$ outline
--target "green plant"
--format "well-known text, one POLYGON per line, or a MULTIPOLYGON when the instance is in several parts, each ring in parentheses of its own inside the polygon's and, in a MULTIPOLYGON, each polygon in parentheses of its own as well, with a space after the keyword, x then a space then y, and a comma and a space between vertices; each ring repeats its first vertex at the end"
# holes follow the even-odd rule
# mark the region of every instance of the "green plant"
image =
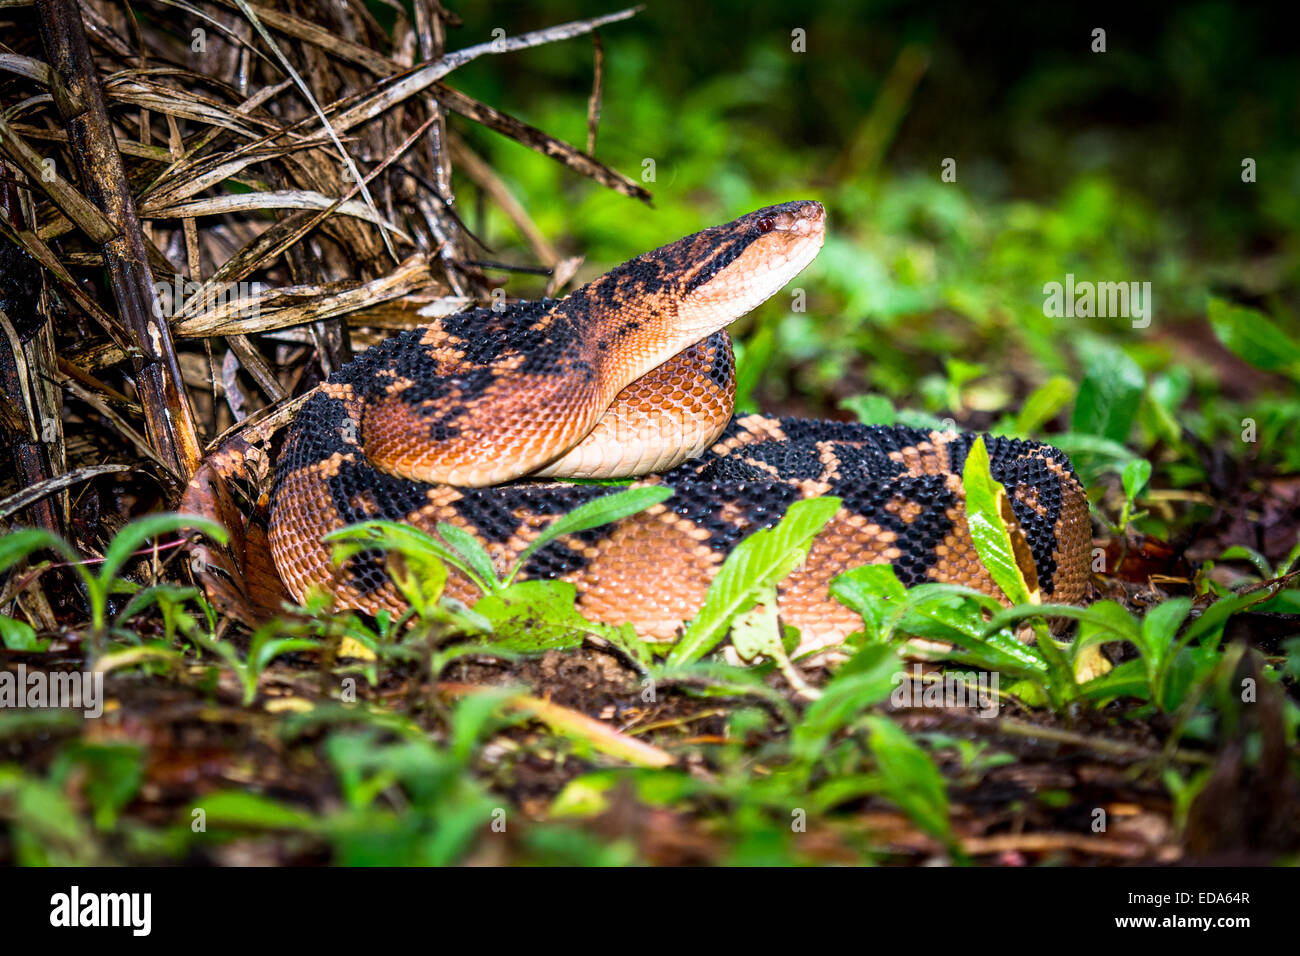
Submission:
POLYGON ((512 694, 507 688, 464 697, 451 712, 445 744, 438 745, 413 728, 392 737, 393 727, 373 726, 330 734, 324 747, 339 783, 343 806, 317 815, 263 795, 240 790, 219 791, 197 799, 194 809, 201 810, 218 839, 233 833, 289 831, 320 839, 330 846, 339 865, 446 865, 459 862, 495 820, 508 821, 514 812, 488 793, 470 771, 478 745, 505 723, 500 706, 512 694))
MULTIPOLYGON (((710 584, 704 604, 667 657, 669 667, 679 667, 699 660, 719 644, 736 618, 764 600, 768 606, 775 606, 773 588, 805 560, 814 538, 839 509, 840 499, 831 496, 794 502, 776 527, 754 532, 731 551, 710 584)), ((776 644, 769 640, 762 645, 769 651, 775 651, 776 644)))
MULTIPOLYGON (((170 636, 176 623, 179 605, 195 596, 194 590, 165 585, 143 588, 121 575, 123 568, 146 542, 160 536, 186 530, 199 532, 220 543, 226 543, 226 531, 210 519, 190 515, 167 513, 147 516, 131 522, 115 534, 95 574, 90 569, 91 563, 83 560, 73 547, 60 537, 42 529, 22 529, 0 537, 0 573, 9 571, 39 552, 52 551, 64 559, 77 575, 84 589, 89 607, 89 634, 93 648, 98 653, 109 636, 137 643, 138 637, 124 625, 128 620, 155 604, 162 610, 170 636), (133 599, 110 622, 109 603, 112 595, 131 594, 133 599)), ((10 627, 5 634, 6 647, 11 634, 21 634, 18 640, 30 640, 21 630, 10 627)))

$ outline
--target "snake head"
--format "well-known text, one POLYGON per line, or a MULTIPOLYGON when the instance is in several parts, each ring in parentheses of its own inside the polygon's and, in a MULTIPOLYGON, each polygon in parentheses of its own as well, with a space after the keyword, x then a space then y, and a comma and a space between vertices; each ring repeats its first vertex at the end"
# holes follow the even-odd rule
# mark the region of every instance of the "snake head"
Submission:
POLYGON ((759 209, 730 222, 695 233, 623 263, 576 294, 595 307, 611 303, 649 339, 644 350, 657 356, 635 374, 641 374, 674 354, 726 327, 776 293, 813 260, 824 242, 825 210, 816 201, 795 201, 759 209))
POLYGON ((821 204, 814 201, 794 201, 760 209, 727 223, 680 240, 650 255, 676 256, 681 263, 677 325, 695 341, 730 324, 778 292, 813 260, 823 244, 825 233, 825 211, 821 204))

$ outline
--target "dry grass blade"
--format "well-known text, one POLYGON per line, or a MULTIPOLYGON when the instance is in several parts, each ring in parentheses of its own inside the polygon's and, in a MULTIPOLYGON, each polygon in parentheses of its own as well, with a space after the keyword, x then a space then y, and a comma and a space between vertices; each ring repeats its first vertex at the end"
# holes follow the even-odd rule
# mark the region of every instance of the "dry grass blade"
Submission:
POLYGON ((7 223, 0 220, 0 229, 7 239, 24 250, 45 268, 58 282, 65 293, 109 334, 124 355, 131 349, 130 340, 115 318, 102 309, 92 296, 87 293, 63 265, 52 250, 33 233, 16 231, 7 223))
POLYGON ((372 207, 358 202, 339 202, 321 194, 306 190, 284 190, 231 195, 186 201, 152 211, 146 218, 187 218, 274 209, 329 209, 382 226, 409 244, 414 240, 406 233, 382 219, 372 207))
POLYGON ((132 470, 132 466, 120 464, 104 465, 79 468, 28 486, 21 491, 0 500, 0 521, 4 521, 16 512, 60 490, 104 474, 118 474, 132 470))
POLYGON ((47 170, 44 160, 4 119, 0 117, 0 147, 32 183, 39 183, 40 187, 67 217, 91 239, 97 243, 104 244, 115 238, 118 231, 101 210, 88 200, 62 177, 41 175, 47 170))
POLYGON ((425 288, 431 281, 427 263, 421 255, 407 259, 392 272, 368 283, 352 284, 348 288, 311 286, 270 289, 256 295, 226 301, 198 315, 180 320, 173 325, 175 334, 188 337, 258 333, 347 314, 380 302, 404 296, 425 288))
POLYGON ((482 124, 525 145, 538 152, 554 159, 607 187, 633 198, 649 203, 652 197, 648 191, 623 174, 616 171, 558 139, 447 86, 438 83, 435 88, 435 95, 444 107, 482 124))
POLYGON ((599 31, 593 31, 592 35, 594 63, 593 86, 588 105, 587 129, 588 133, 586 152, 589 156, 594 156, 602 101, 604 65, 604 47, 599 31))
POLYGON ((488 163, 471 150, 458 136, 448 136, 452 157, 463 172, 490 197, 511 220, 528 242, 538 260, 548 267, 554 267, 561 259, 560 254, 539 229, 523 207, 488 163))
POLYGON ((14 73, 18 75, 25 76, 43 86, 49 86, 51 73, 47 64, 42 61, 29 57, 12 54, 0 54, 0 70, 14 73))
POLYGON ((107 419, 121 435, 145 457, 154 462, 175 482, 180 483, 180 476, 154 449, 150 442, 130 425, 123 416, 110 407, 99 395, 91 391, 72 378, 64 379, 64 387, 72 394, 89 405, 107 419))
MULTIPOLYGON (((164 490, 180 488, 198 456, 233 442, 263 443, 284 425, 323 377, 386 333, 483 304, 495 283, 481 271, 491 265, 469 251, 480 242, 463 223, 452 185, 453 165, 466 174, 464 187, 504 210, 527 244, 528 260, 501 267, 546 276, 552 293, 570 279, 580 258, 565 258, 493 168, 489 154, 471 151, 454 130, 487 126, 609 188, 646 201, 644 188, 591 157, 604 78, 603 39, 593 36, 596 64, 584 152, 440 82, 469 61, 578 37, 633 16, 633 8, 448 51, 448 34, 460 21, 435 0, 419 0, 381 27, 363 0, 281 6, 264 0, 141 0, 128 7, 105 0, 42 0, 17 18, 32 28, 0 47, 0 77, 15 94, 0 105, 0 149, 16 171, 29 215, 0 224, 0 241, 40 266, 56 325, 31 378, 55 396, 55 415, 76 424, 57 468, 26 481, 39 502, 67 501, 64 481, 79 484, 107 521, 78 524, 81 546, 93 549, 121 524, 116 510, 166 507, 150 477, 162 472, 164 490), (202 446, 194 420, 206 426, 202 446)), ((0 395, 0 423, 30 434, 34 414, 19 389, 0 395)), ((0 493, 23 519, 35 512, 6 487, 0 493)), ((243 476, 263 495, 266 468, 243 476)), ((224 509, 221 518, 247 532, 237 510, 224 509)))
POLYGON ((285 70, 291 77, 309 103, 327 132, 347 167, 353 181, 358 183, 366 206, 373 215, 373 222, 381 226, 381 235, 391 257, 396 261, 398 257, 392 245, 389 235, 389 228, 384 222, 351 156, 340 141, 338 133, 332 126, 309 88, 289 62, 274 40, 245 0, 234 0, 272 50, 285 70))
MULTIPOLYGON (((560 161, 576 171, 622 193, 648 202, 651 194, 642 187, 593 158, 596 129, 599 118, 603 72, 603 43, 595 27, 630 17, 642 8, 636 7, 589 21, 580 21, 472 47, 444 57, 408 76, 400 85, 405 95, 396 98, 392 90, 383 90, 371 101, 355 105, 334 119, 333 126, 343 132, 363 120, 375 117, 402 98, 415 94, 460 65, 485 53, 500 53, 567 39, 591 31, 596 53, 595 80, 588 108, 588 144, 586 154, 559 140, 438 82, 433 91, 440 104, 560 161), (441 64, 443 68, 435 76, 429 71, 441 64)), ((289 35, 317 45, 380 76, 391 77, 402 71, 400 65, 360 44, 329 34, 318 26, 289 14, 249 5, 266 24, 289 35)))
POLYGON ((367 99, 345 111, 334 120, 334 128, 343 132, 364 121, 375 118, 397 104, 426 89, 454 70, 484 55, 512 52, 583 35, 604 25, 630 18, 642 8, 636 7, 592 19, 572 22, 519 35, 498 39, 446 54, 435 62, 415 68, 383 85, 367 99))
MULTIPOLYGON (((5 243, 0 249, 0 371, 0 396, 5 408, 0 433, 12 457, 19 486, 32 486, 48 481, 65 467, 64 438, 61 419, 60 392, 49 379, 55 360, 53 341, 44 307, 45 295, 40 267, 17 246, 5 243)), ((0 218, 21 229, 32 217, 31 203, 19 187, 19 174, 0 161, 0 218)), ((29 513, 36 524, 56 533, 63 531, 67 514, 66 501, 48 502, 42 494, 16 507, 39 502, 29 513)))

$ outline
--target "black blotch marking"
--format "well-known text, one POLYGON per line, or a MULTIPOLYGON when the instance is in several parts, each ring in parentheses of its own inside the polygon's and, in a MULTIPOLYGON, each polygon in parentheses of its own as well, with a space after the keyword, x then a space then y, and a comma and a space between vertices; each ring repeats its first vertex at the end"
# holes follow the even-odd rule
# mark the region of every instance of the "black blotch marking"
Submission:
POLYGON ((714 386, 721 391, 729 390, 734 379, 735 369, 734 357, 729 336, 724 330, 710 336, 705 343, 712 353, 712 360, 708 371, 708 375, 714 386))

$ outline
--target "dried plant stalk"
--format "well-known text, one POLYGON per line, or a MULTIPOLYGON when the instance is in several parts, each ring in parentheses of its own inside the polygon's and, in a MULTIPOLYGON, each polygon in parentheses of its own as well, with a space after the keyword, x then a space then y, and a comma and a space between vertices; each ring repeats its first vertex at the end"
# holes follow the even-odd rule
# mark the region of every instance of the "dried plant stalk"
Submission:
POLYGON ((100 244, 119 314, 130 331, 134 346, 133 367, 145 414, 147 436, 159 457, 174 472, 187 478, 198 466, 202 449, 167 322, 161 318, 145 243, 123 163, 113 134, 78 7, 74 0, 38 0, 39 23, 52 75, 54 99, 73 145, 86 195, 111 223, 117 234, 100 244))

